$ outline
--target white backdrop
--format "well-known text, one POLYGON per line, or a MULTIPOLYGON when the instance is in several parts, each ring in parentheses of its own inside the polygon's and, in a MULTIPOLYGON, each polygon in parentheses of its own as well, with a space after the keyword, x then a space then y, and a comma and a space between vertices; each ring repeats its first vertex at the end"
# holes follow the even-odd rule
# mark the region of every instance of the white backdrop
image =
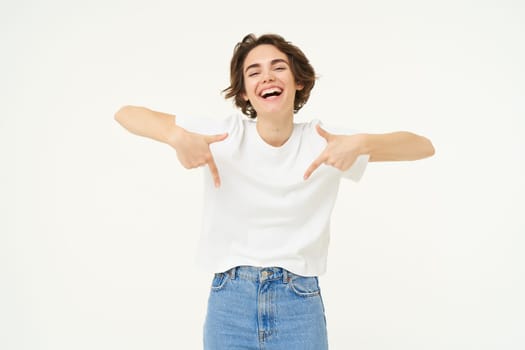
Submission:
POLYGON ((4 350, 160 349, 199 349, 210 278, 193 264, 201 210, 201 172, 182 169, 170 147, 129 134, 112 119, 115 111, 124 104, 141 105, 169 113, 221 118, 235 111, 219 92, 228 85, 229 62, 234 45, 247 33, 277 32, 303 49, 320 75, 309 102, 296 118, 303 120, 321 118, 325 123, 374 132, 408 130, 425 135, 434 142, 436 156, 416 162, 370 164, 361 183, 343 182, 333 218, 328 273, 321 278, 331 349, 525 349, 525 238, 524 133, 525 129, 525 6, 518 0, 373 1, 321 2, 295 1, 263 2, 235 1, 2 1, 0 8, 0 160, 0 348, 4 350))

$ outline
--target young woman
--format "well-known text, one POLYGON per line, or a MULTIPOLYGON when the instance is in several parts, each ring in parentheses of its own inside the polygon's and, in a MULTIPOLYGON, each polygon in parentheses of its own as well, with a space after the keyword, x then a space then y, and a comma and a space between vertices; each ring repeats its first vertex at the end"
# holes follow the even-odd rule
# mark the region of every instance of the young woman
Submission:
POLYGON ((358 181, 369 161, 415 160, 433 155, 434 150, 430 140, 409 132, 397 132, 385 134, 364 134, 322 126, 319 120, 295 124, 294 115, 307 101, 315 82, 315 71, 301 50, 278 35, 269 34, 258 37, 250 34, 236 45, 231 63, 231 82, 225 93, 248 118, 238 115, 219 121, 207 121, 157 112, 141 107, 125 106, 116 113, 115 119, 133 133, 166 143, 174 148, 181 163, 187 168, 207 166, 209 170, 205 172, 205 202, 198 261, 209 271, 214 273, 204 329, 204 349, 254 349, 321 350, 328 348, 325 316, 317 277, 325 272, 328 245, 330 216, 336 197, 340 179, 344 177, 358 181))

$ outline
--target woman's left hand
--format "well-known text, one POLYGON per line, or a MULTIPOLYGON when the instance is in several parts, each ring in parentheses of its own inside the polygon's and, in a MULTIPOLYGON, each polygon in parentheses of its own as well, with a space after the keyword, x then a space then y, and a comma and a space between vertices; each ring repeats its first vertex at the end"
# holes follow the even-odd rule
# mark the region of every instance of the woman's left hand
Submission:
POLYGON ((312 163, 306 171, 304 175, 304 180, 308 179, 313 172, 322 164, 332 166, 342 171, 348 170, 356 160, 360 153, 362 142, 360 134, 348 135, 338 135, 329 133, 318 125, 316 127, 318 133, 327 141, 327 145, 323 151, 312 163))

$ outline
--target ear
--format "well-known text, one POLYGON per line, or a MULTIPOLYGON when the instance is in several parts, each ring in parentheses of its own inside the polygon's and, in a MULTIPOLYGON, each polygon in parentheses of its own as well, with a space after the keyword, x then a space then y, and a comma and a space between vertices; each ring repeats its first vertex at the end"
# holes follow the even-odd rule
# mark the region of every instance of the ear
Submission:
POLYGON ((247 94, 244 92, 240 94, 241 96, 245 101, 249 101, 247 94))
POLYGON ((301 83, 297 82, 296 85, 296 90, 299 91, 303 90, 304 89, 304 85, 301 83))

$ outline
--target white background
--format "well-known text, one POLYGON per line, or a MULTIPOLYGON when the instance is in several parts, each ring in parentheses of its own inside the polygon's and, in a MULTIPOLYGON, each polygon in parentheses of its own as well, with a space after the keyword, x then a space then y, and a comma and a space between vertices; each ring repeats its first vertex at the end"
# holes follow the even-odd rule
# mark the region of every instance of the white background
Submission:
POLYGON ((200 170, 188 171, 179 166, 174 151, 165 145, 129 134, 113 120, 113 114, 121 105, 135 104, 174 114, 222 118, 234 112, 231 101, 225 101, 219 92, 229 84, 229 62, 234 45, 247 33, 277 32, 303 49, 320 75, 309 102, 297 116, 298 121, 319 118, 326 123, 372 132, 408 130, 430 137, 436 149, 435 157, 416 162, 370 164, 361 183, 343 182, 333 217, 328 273, 321 278, 331 349, 525 349, 525 238, 524 133, 525 129, 525 7, 523 1, 326 1, 311 3, 305 0, 262 2, 238 1, 3 1, 0 6, 0 163, 0 348, 4 350, 160 349, 200 349, 210 277, 194 265, 202 200, 200 170))

